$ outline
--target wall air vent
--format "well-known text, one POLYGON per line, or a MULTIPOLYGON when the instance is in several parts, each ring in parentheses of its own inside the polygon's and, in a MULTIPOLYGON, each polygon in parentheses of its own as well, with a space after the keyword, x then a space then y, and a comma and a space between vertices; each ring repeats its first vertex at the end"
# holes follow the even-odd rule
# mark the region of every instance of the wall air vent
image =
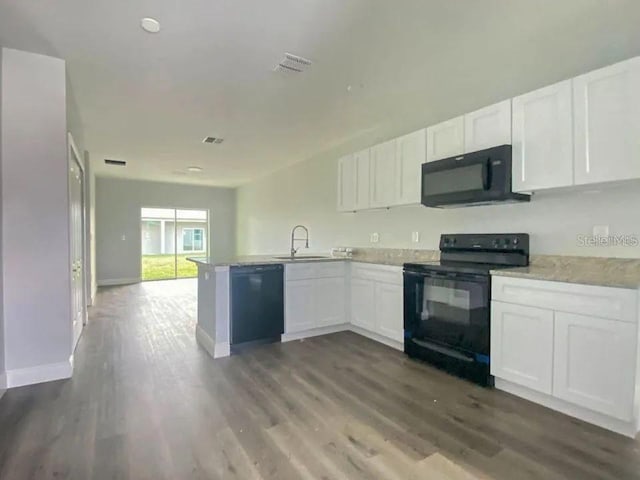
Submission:
POLYGON ((121 166, 126 166, 126 161, 119 160, 105 159, 104 161, 106 165, 121 166))
POLYGON ((203 143, 214 144, 220 144, 225 140, 222 138, 208 136, 203 139, 203 143))
POLYGON ((307 70, 312 64, 311 60, 298 56, 286 52, 284 58, 277 64, 273 71, 292 74, 296 74, 301 73, 307 70))

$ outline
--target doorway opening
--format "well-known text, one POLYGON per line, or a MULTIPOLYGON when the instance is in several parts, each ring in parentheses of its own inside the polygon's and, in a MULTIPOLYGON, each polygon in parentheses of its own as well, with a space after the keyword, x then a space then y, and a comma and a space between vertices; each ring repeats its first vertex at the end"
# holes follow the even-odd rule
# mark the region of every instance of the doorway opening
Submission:
POLYGON ((142 207, 141 212, 141 275, 142 281, 175 279, 180 278, 191 278, 197 276, 197 266, 186 259, 190 257, 203 257, 208 256, 209 248, 209 219, 208 210, 198 209, 156 208, 142 207))

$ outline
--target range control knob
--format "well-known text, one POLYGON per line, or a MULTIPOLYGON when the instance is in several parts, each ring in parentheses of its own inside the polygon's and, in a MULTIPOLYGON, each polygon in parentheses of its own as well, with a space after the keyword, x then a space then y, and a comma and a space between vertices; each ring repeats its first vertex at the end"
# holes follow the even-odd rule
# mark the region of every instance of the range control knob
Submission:
POLYGON ((494 239, 493 242, 492 241, 494 247, 497 248, 499 247, 499 241, 498 239, 494 239))
POLYGON ((513 242, 514 245, 518 245, 519 241, 520 240, 516 237, 514 237, 513 242))
POLYGON ((510 239, 509 238, 505 238, 504 241, 504 245, 507 246, 509 245, 510 241, 510 239))

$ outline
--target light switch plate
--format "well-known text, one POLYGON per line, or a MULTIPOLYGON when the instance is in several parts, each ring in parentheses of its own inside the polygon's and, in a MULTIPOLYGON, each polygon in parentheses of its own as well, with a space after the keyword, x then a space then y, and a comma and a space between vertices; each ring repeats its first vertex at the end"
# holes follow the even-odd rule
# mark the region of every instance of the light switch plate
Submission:
POLYGON ((379 234, 377 233, 371 233, 370 238, 370 242, 373 243, 378 243, 379 241, 379 234))
POLYGON ((420 241, 420 234, 418 231, 414 231, 413 233, 412 231, 412 242, 417 243, 420 241))

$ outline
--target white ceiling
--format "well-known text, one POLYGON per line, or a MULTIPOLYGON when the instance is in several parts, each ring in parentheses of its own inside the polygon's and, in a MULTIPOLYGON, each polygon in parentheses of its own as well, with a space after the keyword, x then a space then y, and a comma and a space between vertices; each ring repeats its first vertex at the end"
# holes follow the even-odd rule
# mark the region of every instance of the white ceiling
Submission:
POLYGON ((640 1, 634 0, 375 0, 0 0, 0 45, 66 58, 71 92, 84 126, 85 148, 89 150, 98 174, 166 181, 235 186, 295 162, 332 150, 339 152, 373 143, 481 106, 640 53, 640 1), (293 78, 271 71, 285 51, 313 59, 311 70, 293 78), (161 21, 162 31, 154 36, 141 30, 139 20, 149 15, 161 21), (203 145, 200 140, 209 135, 226 138, 222 145, 203 145), (127 168, 104 166, 103 158, 127 160, 127 168), (203 174, 178 174, 192 164, 205 168, 203 174))

